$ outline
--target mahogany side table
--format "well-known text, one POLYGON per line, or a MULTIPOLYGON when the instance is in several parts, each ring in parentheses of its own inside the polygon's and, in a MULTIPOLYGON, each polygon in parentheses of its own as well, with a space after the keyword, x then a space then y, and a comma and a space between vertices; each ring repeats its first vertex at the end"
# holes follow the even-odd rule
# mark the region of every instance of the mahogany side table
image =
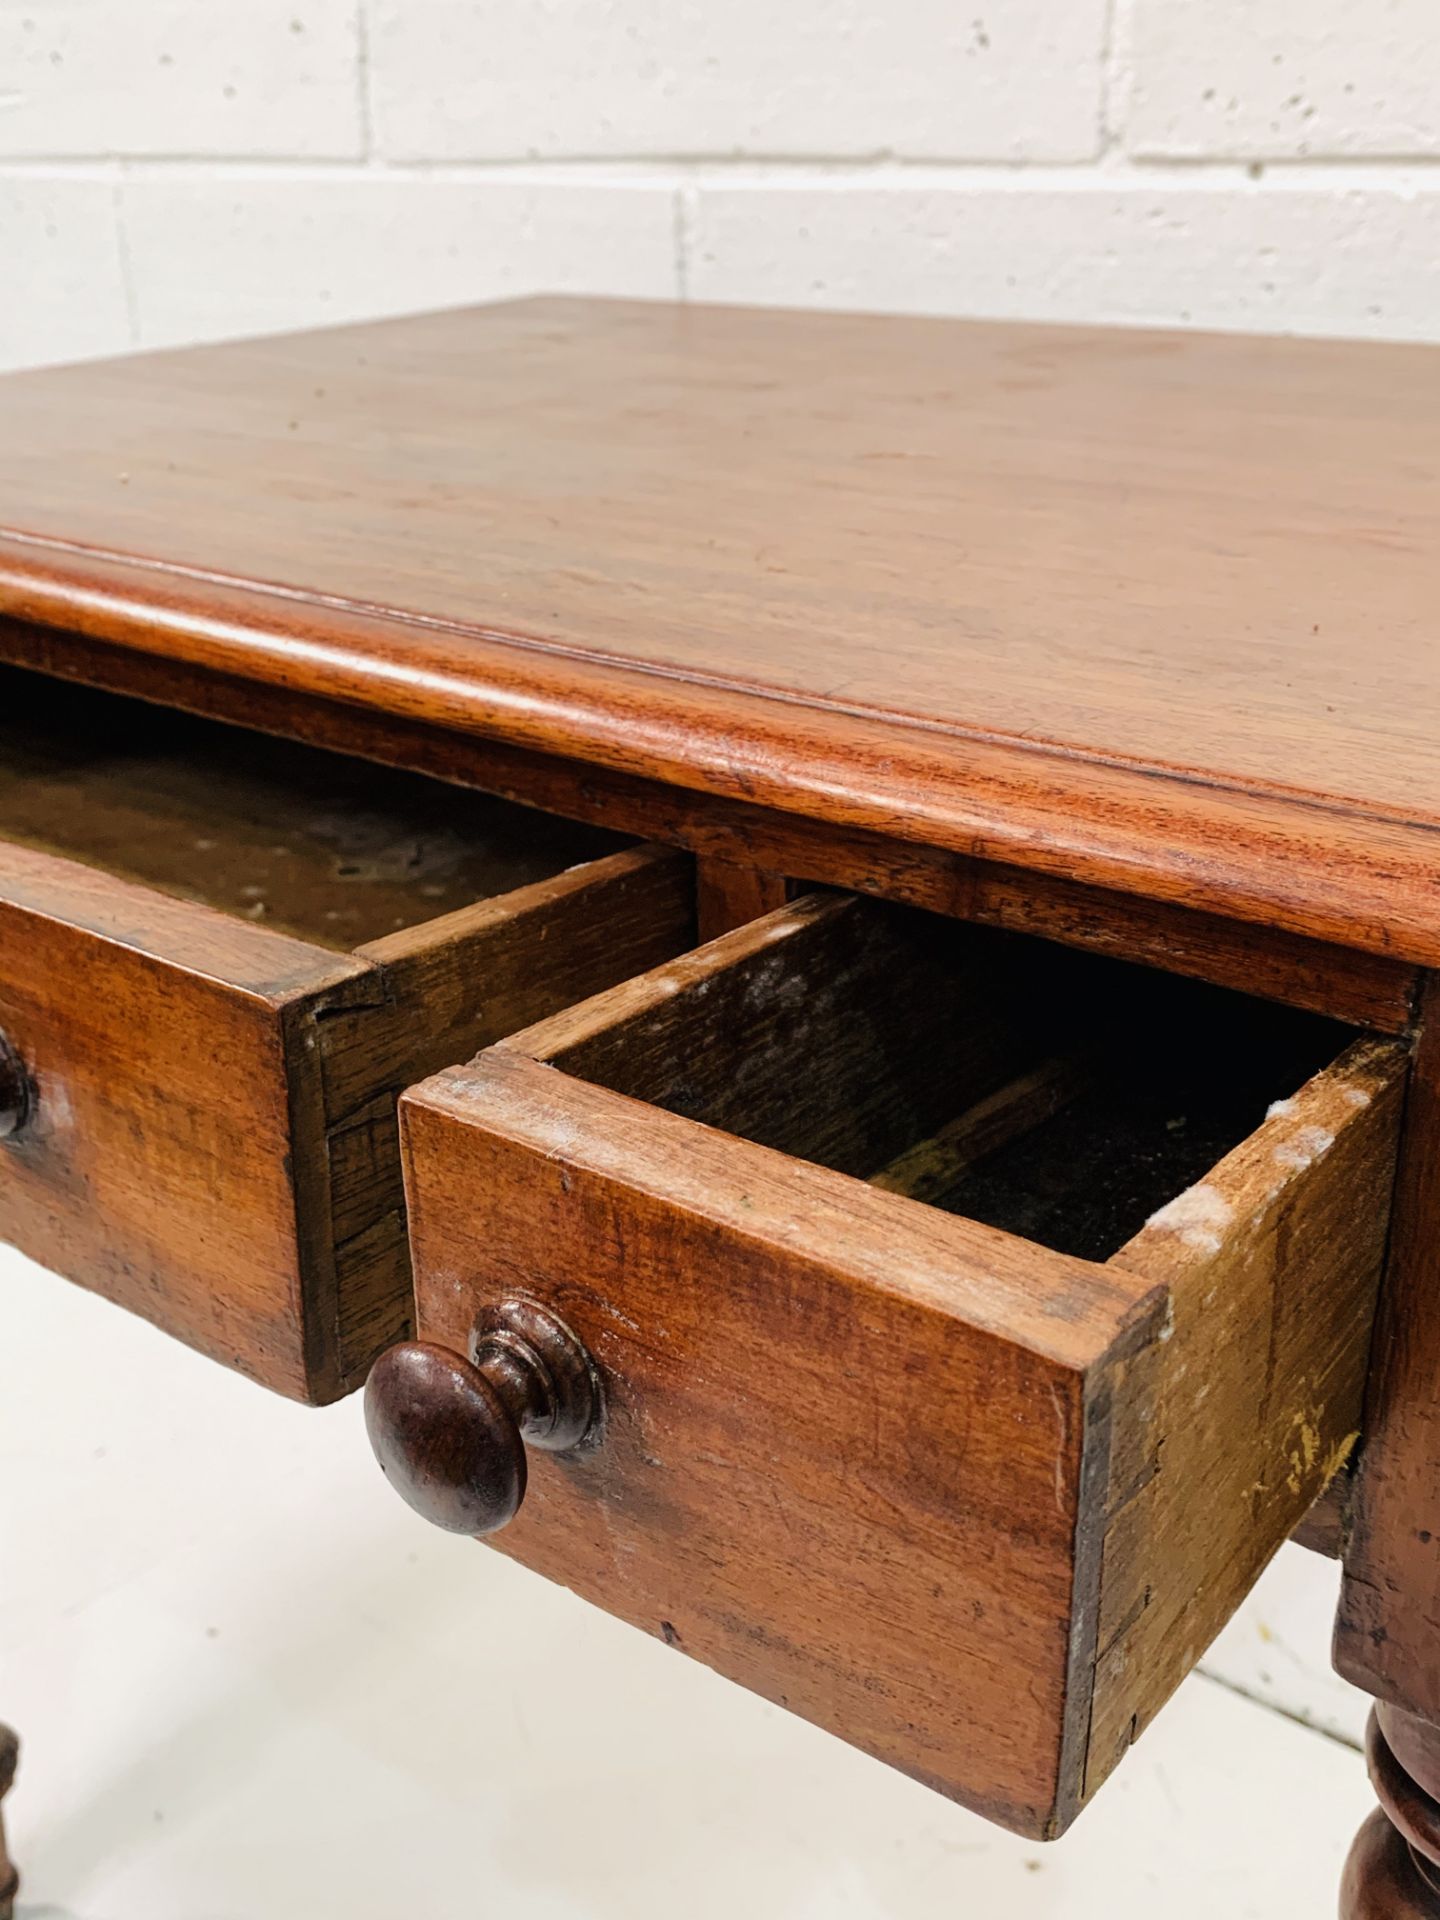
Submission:
POLYGON ((267 1387, 318 1403, 362 1385, 379 1462, 408 1501, 1023 1834, 1063 1832, 1294 1532, 1344 1562, 1335 1662, 1378 1700, 1370 1760, 1380 1802, 1346 1869, 1348 1920, 1440 1914, 1440 646, 1436 646, 1440 366, 1434 349, 544 299, 12 376, 0 382, 0 1236, 267 1387))

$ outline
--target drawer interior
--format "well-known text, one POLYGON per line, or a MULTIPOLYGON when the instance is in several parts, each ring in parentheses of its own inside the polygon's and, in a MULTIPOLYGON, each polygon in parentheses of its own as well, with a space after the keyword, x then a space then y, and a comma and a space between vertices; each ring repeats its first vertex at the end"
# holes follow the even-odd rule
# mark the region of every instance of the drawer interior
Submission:
MULTIPOLYGON (((1083 1259, 1105 1261, 1261 1124, 1273 1102, 1284 1100, 1342 1051, 1354 1032, 1334 1021, 1201 983, 907 910, 866 904, 860 911, 820 917, 812 934, 765 943, 737 934, 734 963, 702 971, 685 960, 668 969, 673 986, 591 1032, 572 1032, 546 1057, 577 1077, 1083 1259)), ((550 1031, 565 1035, 566 1015, 550 1031)))
POLYGON ((619 836, 436 781, 8 667, 0 667, 0 836, 330 948, 348 950, 536 882, 628 844, 619 836))

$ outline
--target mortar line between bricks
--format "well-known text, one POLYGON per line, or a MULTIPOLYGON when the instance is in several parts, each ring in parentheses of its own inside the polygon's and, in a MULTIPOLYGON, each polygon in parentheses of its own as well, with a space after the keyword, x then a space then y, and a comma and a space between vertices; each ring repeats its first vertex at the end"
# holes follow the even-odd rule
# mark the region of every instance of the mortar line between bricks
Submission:
POLYGON ((693 186, 753 177, 754 186, 835 183, 853 185, 903 183, 911 187, 1054 186, 1066 189, 1191 185, 1250 186, 1260 184, 1374 188, 1387 183, 1400 192, 1412 181, 1440 179, 1440 153, 1435 154, 1261 157, 1094 155, 1075 160, 950 160, 916 156, 736 155, 574 155, 455 160, 289 154, 36 154, 0 156, 0 178, 109 178, 118 165, 130 180, 163 179, 180 173, 231 180, 276 175, 334 182, 375 180, 616 186, 673 185, 678 174, 693 186))
POLYGON ((368 0, 354 0, 356 41, 355 77, 357 93, 357 111, 364 159, 368 168, 375 168, 378 157, 375 150, 373 102, 372 94, 368 0))
POLYGON ((693 224, 690 200, 693 189, 682 180, 674 187, 672 208, 674 259, 677 298, 682 301, 690 300, 690 257, 693 224))
POLYGON ((1102 166, 1114 156, 1119 143, 1119 131, 1114 122, 1116 91, 1115 56, 1117 16, 1120 0, 1106 0, 1102 31, 1099 64, 1099 90, 1097 120, 1097 163, 1102 166))
POLYGON ((131 348, 137 348, 142 344, 138 293, 132 260, 124 199, 124 177, 116 173, 112 178, 112 215, 115 225, 116 254, 122 296, 131 348))

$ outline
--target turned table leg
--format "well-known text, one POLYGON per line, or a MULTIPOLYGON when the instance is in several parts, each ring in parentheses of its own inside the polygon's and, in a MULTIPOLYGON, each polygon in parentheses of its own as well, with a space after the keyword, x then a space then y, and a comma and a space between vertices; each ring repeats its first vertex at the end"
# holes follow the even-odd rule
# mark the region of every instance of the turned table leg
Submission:
POLYGON ((1362 1827, 1352 1847, 1342 1881, 1340 1920, 1440 1920, 1440 1728, 1383 1701, 1372 1711, 1367 1731, 1367 1760, 1380 1805, 1362 1827))
MULTIPOLYGON (((3 1819, 3 1807, 0 1807, 0 1920, 12 1920, 14 1902, 19 1884, 19 1876, 7 1849, 3 1819)), ((18 1757, 19 1743, 17 1737, 8 1727, 0 1726, 0 1802, 2 1802, 13 1782, 18 1757)))

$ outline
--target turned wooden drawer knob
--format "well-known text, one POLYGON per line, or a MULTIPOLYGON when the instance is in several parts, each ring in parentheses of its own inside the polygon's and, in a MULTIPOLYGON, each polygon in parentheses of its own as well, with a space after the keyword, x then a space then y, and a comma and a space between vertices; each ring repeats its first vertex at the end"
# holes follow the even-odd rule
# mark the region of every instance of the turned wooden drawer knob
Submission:
POLYGON ((30 1116, 32 1095, 29 1079, 23 1061, 4 1033, 0 1030, 0 1140, 19 1132, 30 1116))
POLYGON ((556 1315, 536 1302, 514 1297, 486 1310, 472 1335, 471 1360, 439 1345, 410 1341, 387 1350, 373 1366, 365 1391, 366 1426, 374 1452, 388 1479, 415 1512, 445 1530, 472 1536, 492 1533, 515 1517, 527 1485, 526 1444, 552 1451, 573 1450, 596 1436, 601 1405, 597 1376, 584 1346, 556 1315))

